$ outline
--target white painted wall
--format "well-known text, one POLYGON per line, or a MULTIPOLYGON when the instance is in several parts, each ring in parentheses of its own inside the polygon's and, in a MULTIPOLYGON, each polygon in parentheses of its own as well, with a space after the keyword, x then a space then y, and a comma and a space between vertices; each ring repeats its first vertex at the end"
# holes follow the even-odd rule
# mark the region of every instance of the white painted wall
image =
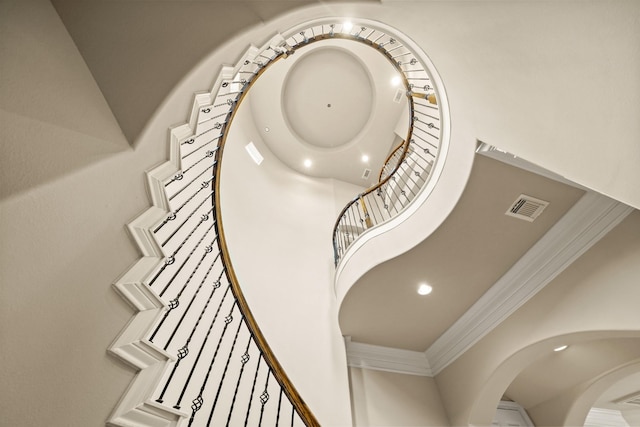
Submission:
POLYGON ((354 426, 446 426, 450 424, 444 411, 434 378, 429 377, 403 374, 349 367, 354 422, 354 426))
POLYGON ((322 425, 343 426, 351 424, 345 349, 337 321, 337 307, 331 284, 333 269, 333 257, 331 235, 339 199, 354 189, 352 184, 343 186, 337 181, 304 176, 283 165, 265 146, 253 124, 249 102, 242 104, 234 120, 223 154, 221 182, 221 201, 224 229, 232 262, 243 291, 260 327, 291 380, 322 425), (246 152, 244 146, 252 140, 264 157, 262 164, 257 166, 246 152))

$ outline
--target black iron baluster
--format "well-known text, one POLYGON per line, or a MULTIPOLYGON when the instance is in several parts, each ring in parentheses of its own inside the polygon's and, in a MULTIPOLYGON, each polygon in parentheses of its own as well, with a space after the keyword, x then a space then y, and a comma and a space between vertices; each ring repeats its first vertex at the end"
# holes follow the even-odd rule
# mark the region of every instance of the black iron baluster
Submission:
MULTIPOLYGON (((221 378, 218 384, 218 387, 208 420, 207 425, 208 427, 210 425, 220 394, 226 375, 235 347, 239 334, 241 328, 244 323, 244 319, 240 312, 240 319, 238 323, 238 328, 237 328, 221 378)), ((206 375, 200 390, 199 396, 202 396, 206 387, 207 382, 216 359, 228 325, 233 321, 233 317, 231 313, 225 318, 225 325, 206 375)), ((193 412, 189 424, 190 427, 196 412, 193 412)))
POLYGON ((283 393, 283 389, 281 387, 280 389, 280 390, 277 409, 276 416, 276 424, 275 422, 276 427, 278 427, 279 423, 281 406, 283 393))
MULTIPOLYGON (((241 368, 236 385, 229 412, 227 419, 226 426, 229 426, 230 424, 234 406, 236 401, 238 391, 246 364, 249 362, 250 358, 249 351, 250 345, 253 339, 254 338, 250 335, 244 352, 241 358, 241 368)), ((213 414, 213 408, 212 411, 213 414)))
POLYGON ((256 371, 254 377, 251 391, 248 403, 248 407, 246 413, 245 421, 244 423, 244 427, 247 427, 251 409, 253 398, 254 393, 261 362, 262 358, 262 355, 260 355, 256 369, 256 371))
MULTIPOLYGON (((183 187, 171 195, 169 198, 170 202, 172 200, 179 195, 180 193, 186 189, 191 187, 193 183, 203 175, 209 170, 214 168, 213 167, 215 166, 216 162, 215 161, 207 167, 190 181, 183 187)), ((206 156, 203 158, 207 158, 206 156)))
MULTIPOLYGON (((168 310, 164 314, 161 320, 149 339, 150 342, 153 342, 155 336, 162 326, 171 312, 179 306, 179 300, 182 294, 186 288, 204 260, 207 254, 211 252, 210 247, 211 249, 213 244, 217 238, 215 236, 212 242, 205 250, 201 258, 182 287, 178 293, 171 302, 168 310)), ((190 303, 187 309, 190 307, 190 303)))
POLYGON ((262 394, 260 396, 261 408, 259 420, 258 427, 261 427, 263 417, 264 413, 264 408, 270 397, 268 391, 268 386, 271 372, 270 369, 267 373, 266 381, 264 390, 262 394))
MULTIPOLYGON (((220 251, 218 253, 204 276, 186 308, 164 346, 164 350, 168 350, 167 349, 185 318, 203 285, 206 281, 211 271, 220 257, 220 251)), ((220 279, 224 271, 223 269, 216 281, 215 281, 210 294, 187 340, 187 345, 193 335, 211 300, 215 292, 221 285, 220 279)))
MULTIPOLYGON (((206 344, 214 325, 220 310, 222 304, 222 300, 221 303, 217 310, 213 319, 206 334, 195 361, 189 374, 187 380, 184 385, 179 397, 176 403, 173 407, 176 409, 180 409, 180 403, 183 398, 187 388, 190 382, 199 360, 202 354, 206 344)), ((230 313, 232 312, 236 305, 235 299, 231 308, 230 313)), ((224 336, 224 332, 228 324, 225 317, 225 325, 222 336, 224 336)))
MULTIPOLYGON (((210 194, 209 196, 204 198, 187 216, 173 231, 160 245, 164 247, 177 233, 193 216, 205 203, 205 202, 209 200, 210 194)), ((176 217, 179 210, 171 212, 170 216, 176 217)), ((212 195, 214 192, 209 193, 212 195)))
MULTIPOLYGON (((209 303, 215 291, 219 286, 219 282, 216 282, 217 287, 215 285, 208 300, 184 345, 178 351, 178 361, 175 363, 159 397, 156 401, 162 403, 165 394, 180 364, 181 360, 187 356, 189 352, 189 345, 192 338, 195 333, 209 303)), ((191 377, 204 348, 204 346, 222 305, 230 288, 229 284, 223 296, 216 312, 213 320, 205 338, 189 375, 177 403, 174 408, 178 409, 180 408, 179 404, 190 381, 191 377)))
MULTIPOLYGON (((179 267, 168 281, 164 287, 158 295, 162 297, 166 291, 175 279, 185 266, 206 235, 215 225, 215 220, 207 230, 204 234, 203 238, 201 238, 193 248, 189 254, 184 259, 179 267)), ((182 247, 182 245, 175 250, 173 254, 170 258, 175 259, 175 256, 182 247)), ((207 219, 203 219, 198 225, 202 224, 207 219)), ((189 235, 187 239, 191 236, 189 235)))

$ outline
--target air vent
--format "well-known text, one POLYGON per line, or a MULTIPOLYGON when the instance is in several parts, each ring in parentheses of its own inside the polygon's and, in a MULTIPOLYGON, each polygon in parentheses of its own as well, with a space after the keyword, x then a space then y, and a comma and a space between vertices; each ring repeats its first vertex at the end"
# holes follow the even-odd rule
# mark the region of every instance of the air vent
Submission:
POLYGON ((362 175, 362 179, 368 179, 370 175, 371 171, 370 169, 365 168, 363 173, 362 175))
POLYGON ((544 209, 548 206, 549 202, 537 199, 527 195, 521 194, 512 205, 505 213, 506 215, 532 222, 541 214, 544 209))
POLYGON ((396 103, 400 103, 404 94, 404 90, 400 88, 396 91, 393 101, 396 103))
POLYGON ((627 404, 631 405, 640 406, 640 392, 636 392, 634 393, 626 396, 621 399, 615 401, 615 403, 620 404, 627 404))

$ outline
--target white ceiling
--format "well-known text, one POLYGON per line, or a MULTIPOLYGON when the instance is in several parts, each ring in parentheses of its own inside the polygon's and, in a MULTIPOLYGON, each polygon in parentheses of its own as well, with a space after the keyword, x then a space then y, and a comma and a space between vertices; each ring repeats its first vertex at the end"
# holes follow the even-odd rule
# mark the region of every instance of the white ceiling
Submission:
POLYGON ((399 103, 392 101, 398 88, 390 83, 396 72, 384 55, 359 42, 347 40, 328 40, 314 43, 299 49, 292 55, 271 65, 252 87, 247 97, 249 101, 256 126, 269 149, 284 163, 298 172, 315 177, 334 178, 364 187, 373 185, 388 154, 406 135, 409 121, 402 113, 407 109, 406 97, 399 103), (365 167, 373 171, 367 180, 362 178, 365 167), (307 159, 312 161, 311 167, 304 167, 303 162, 307 159), (404 130, 400 136, 395 132, 398 127, 404 130), (368 161, 362 161, 363 154, 368 156, 368 161))

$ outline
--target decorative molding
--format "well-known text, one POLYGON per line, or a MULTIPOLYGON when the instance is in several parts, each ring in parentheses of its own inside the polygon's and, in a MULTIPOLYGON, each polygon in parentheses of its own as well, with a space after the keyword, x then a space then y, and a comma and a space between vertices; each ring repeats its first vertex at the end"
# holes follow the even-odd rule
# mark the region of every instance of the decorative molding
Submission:
POLYGON ((425 353, 436 375, 459 357, 468 349, 486 335, 531 298, 633 211, 633 208, 602 195, 592 192, 587 192, 521 259, 517 262, 463 315, 441 336, 432 345, 425 353))
POLYGON ((172 409, 159 406, 151 401, 151 394, 155 389, 167 364, 176 358, 144 338, 162 314, 166 305, 154 291, 144 283, 144 278, 153 272, 162 261, 163 254, 149 229, 157 222, 159 217, 163 217, 167 213, 158 207, 151 207, 127 226, 134 240, 145 256, 141 258, 112 285, 117 293, 121 295, 125 301, 138 311, 110 346, 107 352, 116 356, 135 369, 139 371, 125 394, 117 404, 108 420, 107 425, 134 427, 142 426, 169 427, 177 426, 187 414, 172 409))
POLYGON ((555 173, 541 167, 524 159, 514 155, 501 149, 481 141, 478 141, 476 153, 527 171, 570 186, 588 191, 588 189, 555 173))
MULTIPOLYGON (((498 420, 500 416, 500 411, 512 411, 517 412, 522 419, 526 424, 528 426, 534 427, 535 425, 532 421, 523 407, 517 403, 512 401, 500 401, 498 405, 496 415, 494 421, 498 420)), ((497 425, 505 425, 499 423, 497 425)), ((507 425, 512 425, 511 423, 507 425)))
POLYGON ((584 424, 585 427, 597 427, 601 426, 618 427, 630 427, 622 415, 621 411, 594 407, 589 411, 584 424))
POLYGON ((345 342, 347 357, 347 366, 354 367, 413 375, 433 377, 428 361, 424 352, 399 349, 355 342, 351 341, 351 337, 347 336, 345 342))

